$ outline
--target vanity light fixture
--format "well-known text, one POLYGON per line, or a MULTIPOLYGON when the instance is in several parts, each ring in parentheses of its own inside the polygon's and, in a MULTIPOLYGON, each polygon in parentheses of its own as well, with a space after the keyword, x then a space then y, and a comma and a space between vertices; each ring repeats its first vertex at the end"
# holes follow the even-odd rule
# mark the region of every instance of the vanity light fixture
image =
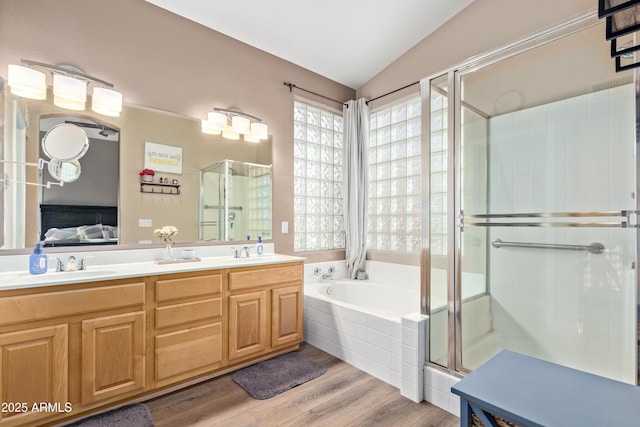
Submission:
POLYGON ((92 110, 97 113, 117 118, 122 110, 122 93, 116 91, 112 89, 104 87, 97 87, 93 89, 92 102, 92 110))
POLYGON ((35 69, 20 65, 9 64, 8 69, 8 83, 13 94, 25 98, 40 100, 46 99, 47 93, 46 77, 45 74, 35 69))
POLYGON ((202 132, 210 134, 221 134, 225 138, 233 140, 239 140, 241 134, 246 142, 257 142, 268 139, 268 126, 262 122, 260 118, 245 113, 237 109, 226 109, 214 107, 212 112, 208 113, 207 120, 202 120, 202 132))
POLYGON ((74 67, 62 65, 56 66, 29 60, 21 59, 22 65, 9 65, 8 82, 11 92, 18 96, 31 99, 46 99, 46 75, 38 69, 42 69, 51 72, 53 83, 54 104, 62 108, 80 111, 85 109, 88 83, 93 83, 101 85, 93 89, 92 102, 92 110, 97 113, 117 118, 122 110, 122 93, 113 90, 113 84, 86 74, 74 67))
POLYGON ((87 82, 62 74, 53 74, 53 84, 54 104, 59 107, 72 110, 81 111, 85 109, 87 90, 87 82))
POLYGON ((239 140, 240 138, 240 134, 234 130, 232 126, 228 126, 222 132, 222 136, 227 139, 234 140, 239 140))

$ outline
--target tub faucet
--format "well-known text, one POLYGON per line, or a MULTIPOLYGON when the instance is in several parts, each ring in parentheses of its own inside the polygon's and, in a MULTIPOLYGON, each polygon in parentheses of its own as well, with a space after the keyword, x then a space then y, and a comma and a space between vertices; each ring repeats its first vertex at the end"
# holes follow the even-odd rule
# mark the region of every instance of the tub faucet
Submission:
POLYGON ((333 280, 334 278, 334 274, 336 270, 334 266, 332 265, 330 265, 328 269, 328 273, 323 273, 322 275, 322 279, 325 280, 333 280))

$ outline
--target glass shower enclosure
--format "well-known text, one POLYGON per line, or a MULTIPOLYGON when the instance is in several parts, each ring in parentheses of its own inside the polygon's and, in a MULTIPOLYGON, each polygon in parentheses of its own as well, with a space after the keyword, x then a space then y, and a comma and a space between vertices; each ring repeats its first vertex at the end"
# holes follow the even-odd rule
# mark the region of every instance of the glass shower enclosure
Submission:
POLYGON ((224 160, 200 171, 200 241, 209 241, 257 240, 257 238, 272 239, 272 166, 232 160, 224 160))
POLYGON ((637 383, 637 218, 636 92, 634 71, 616 72, 602 24, 586 17, 557 31, 431 79, 428 98, 430 146, 429 178, 431 186, 430 205, 428 308, 431 315, 430 362, 462 373, 471 371, 504 348, 632 384, 637 383))

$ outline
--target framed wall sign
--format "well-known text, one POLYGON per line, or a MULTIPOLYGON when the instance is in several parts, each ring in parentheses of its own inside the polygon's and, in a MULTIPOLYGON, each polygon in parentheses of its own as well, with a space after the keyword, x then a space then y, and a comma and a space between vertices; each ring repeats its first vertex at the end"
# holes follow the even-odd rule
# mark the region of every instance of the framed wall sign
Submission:
POLYGON ((144 169, 151 169, 157 172, 164 172, 178 174, 182 174, 182 148, 150 142, 145 142, 144 151, 144 169))

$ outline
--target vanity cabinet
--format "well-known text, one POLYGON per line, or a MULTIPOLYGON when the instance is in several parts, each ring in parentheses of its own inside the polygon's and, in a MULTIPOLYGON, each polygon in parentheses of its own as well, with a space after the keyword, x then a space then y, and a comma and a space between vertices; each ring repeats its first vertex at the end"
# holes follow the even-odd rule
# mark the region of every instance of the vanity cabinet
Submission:
POLYGON ((214 377, 298 348, 303 336, 303 286, 302 261, 288 263, 216 269, 103 281, 0 291, 0 395, 2 399, 0 426, 50 424, 66 421, 86 413, 102 410, 153 394, 168 392, 204 379, 214 377), (45 410, 33 410, 33 404, 46 406, 45 410))
POLYGON ((292 265, 248 268, 235 270, 229 273, 229 287, 230 291, 229 304, 230 308, 229 325, 229 360, 234 361, 269 352, 282 346, 299 344, 303 337, 303 272, 301 263, 292 265))
POLYGON ((144 368, 145 358, 145 285, 143 281, 118 280, 76 285, 66 285, 0 292, 0 382, 2 401, 0 412, 0 425, 33 425, 52 418, 64 418, 69 412, 97 406, 123 396, 132 396, 145 388, 144 368))

